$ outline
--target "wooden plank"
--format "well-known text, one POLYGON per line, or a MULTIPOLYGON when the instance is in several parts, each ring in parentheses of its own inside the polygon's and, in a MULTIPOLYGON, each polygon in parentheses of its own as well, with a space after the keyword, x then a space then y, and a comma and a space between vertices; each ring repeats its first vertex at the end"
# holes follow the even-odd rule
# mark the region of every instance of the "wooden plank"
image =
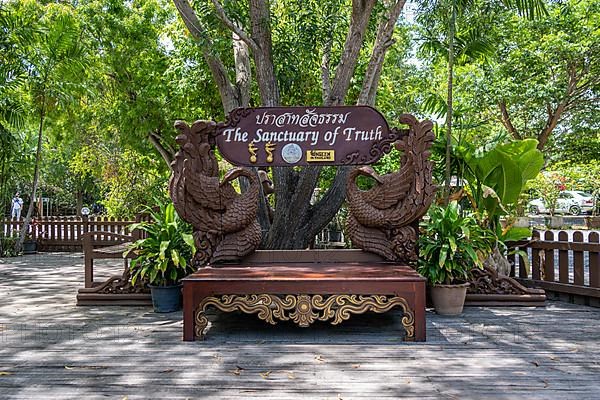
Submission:
MULTIPOLYGON (((528 273, 526 267, 525 256, 524 256, 520 254, 518 255, 519 261, 519 277, 522 278, 529 278, 528 273)), ((522 250, 526 251, 529 249, 525 248, 522 248, 522 250)))
POLYGON ((338 250, 329 250, 313 250, 309 251, 303 250, 259 250, 244 259, 244 263, 253 263, 294 262, 309 262, 313 263, 328 262, 367 262, 374 263, 382 261, 382 257, 375 254, 366 252, 358 249, 338 250))
MULTIPOLYGON (((544 266, 543 273, 544 271, 543 280, 552 282, 555 281, 555 276, 554 253, 554 249, 545 249, 544 252, 544 266)), ((544 235, 544 241, 554 241, 554 233, 551 231, 546 231, 544 235)))
POLYGON ((541 241, 537 242, 531 243, 528 247, 542 250, 549 249, 571 250, 580 251, 595 251, 598 249, 598 245, 583 242, 581 243, 565 241, 567 242, 558 241, 551 242, 541 241))
MULTIPOLYGON (((541 270, 540 272, 541 267, 540 258, 541 250, 537 248, 532 247, 531 260, 531 267, 532 279, 539 280, 541 276, 541 270)), ((540 232, 535 230, 532 234, 532 241, 540 241, 540 232)))
MULTIPOLYGON (((573 255, 574 285, 584 285, 585 280, 584 273, 584 256, 583 251, 577 250, 573 251, 573 255)), ((573 233, 573 242, 578 243, 582 243, 584 240, 583 234, 580 230, 573 233)))
POLYGON ((69 225, 69 234, 70 232, 69 239, 73 242, 77 242, 76 227, 78 224, 76 218, 77 217, 71 217, 69 220, 70 224, 69 225))
POLYGON ((77 255, 45 254, 0 260, 0 364, 0 370, 12 374, 0 376, 0 395, 3 399, 94 398, 144 399, 150 398, 257 399, 365 399, 382 398, 541 399, 556 398, 593 399, 598 397, 600 368, 600 347, 597 346, 599 309, 551 301, 548 308, 466 308, 463 315, 450 318, 427 312, 428 343, 405 344, 398 340, 400 312, 354 321, 354 316, 337 327, 324 324, 305 329, 283 324, 272 327, 256 318, 224 313, 211 314, 209 318, 213 323, 207 341, 190 344, 181 341, 181 313, 155 314, 147 307, 75 307, 73 297, 81 283, 82 258, 77 255), (243 369, 238 376, 233 373, 238 365, 243 369))
MULTIPOLYGON (((569 275, 569 262, 568 251, 563 248, 559 248, 559 282, 565 284, 570 282, 569 275)), ((564 231, 560 231, 558 234, 559 241, 564 242, 568 242, 568 234, 564 231)))
POLYGON ((566 284, 554 282, 547 282, 539 280, 532 280, 518 279, 520 283, 521 283, 527 286, 538 287, 542 288, 546 290, 550 290, 565 293, 574 294, 591 297, 598 298, 600 297, 600 288, 594 288, 586 286, 582 286, 571 284, 566 284))
POLYGON ((511 266, 510 272, 509 275, 511 277, 515 277, 515 266, 516 260, 515 255, 516 254, 508 252, 510 253, 507 256, 507 258, 511 266))
POLYGON ((49 219, 50 235, 49 239, 53 242, 55 241, 57 236, 56 233, 57 224, 56 223, 56 217, 50 217, 49 219))
MULTIPOLYGON (((592 287, 600 287, 600 249, 597 251, 591 251, 589 254, 589 263, 590 285, 592 287)), ((588 241, 591 243, 599 243, 600 236, 598 232, 591 232, 588 237, 588 241)))

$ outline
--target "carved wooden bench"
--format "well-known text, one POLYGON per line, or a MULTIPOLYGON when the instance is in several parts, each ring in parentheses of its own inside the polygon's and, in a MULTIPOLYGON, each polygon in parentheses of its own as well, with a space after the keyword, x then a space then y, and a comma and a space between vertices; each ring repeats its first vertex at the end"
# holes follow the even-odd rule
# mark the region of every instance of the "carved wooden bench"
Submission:
POLYGON ((425 341, 425 279, 408 266, 379 261, 372 255, 359 250, 321 251, 260 251, 244 263, 218 268, 204 268, 183 280, 184 309, 184 340, 191 341, 204 338, 208 323, 205 311, 210 306, 225 312, 238 311, 256 315, 261 319, 274 325, 277 321, 291 321, 302 327, 307 327, 316 321, 329 321, 333 324, 338 324, 356 314, 368 312, 384 313, 396 307, 402 310, 402 324, 405 331, 404 341, 425 341))
MULTIPOLYGON (((270 323, 289 320, 306 327, 316 320, 331 321, 336 325, 354 313, 384 312, 398 306, 404 312, 402 322, 409 340, 425 341, 425 280, 407 265, 414 265, 418 258, 416 245, 419 220, 426 212, 435 194, 428 151, 435 138, 430 121, 420 121, 407 113, 397 119, 409 128, 391 128, 379 112, 369 107, 281 107, 236 109, 230 113, 226 122, 198 121, 190 126, 180 120, 175 124, 180 133, 176 139, 180 147, 173 162, 169 191, 176 210, 182 219, 193 225, 196 250, 193 261, 201 270, 184 280, 184 340, 202 338, 208 323, 204 309, 212 306, 224 311, 238 310, 254 314, 270 323), (346 223, 347 236, 358 251, 340 250, 337 254, 312 251, 254 253, 263 240, 265 221, 259 225, 259 207, 263 202, 256 168, 323 166, 355 166, 339 177, 346 177, 346 196, 348 212, 346 223), (393 148, 400 152, 398 171, 379 176, 370 166, 393 148), (221 177, 215 152, 216 147, 225 159, 237 166, 221 177), (360 177, 370 178, 376 183, 368 190, 359 189, 357 181, 360 177), (231 182, 243 176, 248 188, 238 194, 231 182), (306 126, 314 126, 313 139, 307 141, 306 126), (339 141, 333 138, 341 132, 339 141)), ((293 212, 282 218, 295 218, 293 212)), ((298 184, 308 191, 312 187, 298 184)))
POLYGON ((132 242, 138 238, 136 235, 126 235, 102 231, 91 231, 83 234, 84 266, 84 288, 79 289, 77 299, 77 305, 97 305, 104 304, 127 305, 144 305, 151 304, 150 294, 142 287, 132 287, 129 281, 129 259, 135 258, 135 254, 131 253, 124 257, 124 253, 132 242), (123 264, 123 274, 115 275, 102 282, 94 281, 94 260, 109 259, 121 260, 123 264))

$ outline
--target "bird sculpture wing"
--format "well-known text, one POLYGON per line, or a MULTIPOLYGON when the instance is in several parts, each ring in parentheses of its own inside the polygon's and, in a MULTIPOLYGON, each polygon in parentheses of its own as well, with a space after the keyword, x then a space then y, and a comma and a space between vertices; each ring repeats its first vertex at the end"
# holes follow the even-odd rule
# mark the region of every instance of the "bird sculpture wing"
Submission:
POLYGON ((430 153, 430 148, 435 138, 432 129, 433 124, 429 121, 419 121, 411 115, 405 114, 400 117, 400 121, 407 124, 411 127, 409 134, 396 144, 397 149, 403 152, 401 163, 409 162, 412 166, 412 184, 409 191, 406 196, 395 208, 388 216, 392 224, 396 226, 402 226, 407 225, 421 218, 427 211, 435 195, 436 188, 432 180, 432 164, 429 159, 430 153))
POLYGON ((410 187, 414 184, 414 178, 413 173, 412 164, 410 161, 401 166, 400 171, 384 175, 379 177, 380 182, 377 182, 373 188, 363 194, 363 200, 378 209, 385 210, 395 205, 400 201, 404 199, 409 191, 410 187))
POLYGON ((220 261, 237 259, 252 252, 261 242, 261 230, 256 218, 258 204, 259 184, 256 172, 243 168, 234 168, 225 175, 223 179, 219 179, 218 165, 213 149, 217 125, 212 122, 197 121, 191 127, 181 121, 175 125, 180 132, 176 139, 180 147, 171 166, 173 171, 169 186, 170 194, 177 212, 186 221, 194 226, 194 237, 197 249, 195 260, 196 265, 203 265, 220 261), (249 189, 239 195, 231 183, 240 176, 245 176, 250 182, 249 189))
POLYGON ((406 114, 401 116, 400 121, 410 126, 409 134, 395 144, 397 149, 403 152, 400 171, 379 177, 370 167, 357 168, 350 173, 347 184, 347 198, 350 215, 347 224, 348 233, 354 246, 380 255, 389 260, 415 261, 416 255, 415 245, 417 232, 410 225, 424 215, 433 199, 435 188, 432 183, 431 163, 428 159, 430 147, 435 137, 431 131, 432 125, 429 121, 420 122, 412 116, 406 114), (368 191, 360 191, 355 183, 358 175, 370 176, 377 181, 376 185, 368 191))

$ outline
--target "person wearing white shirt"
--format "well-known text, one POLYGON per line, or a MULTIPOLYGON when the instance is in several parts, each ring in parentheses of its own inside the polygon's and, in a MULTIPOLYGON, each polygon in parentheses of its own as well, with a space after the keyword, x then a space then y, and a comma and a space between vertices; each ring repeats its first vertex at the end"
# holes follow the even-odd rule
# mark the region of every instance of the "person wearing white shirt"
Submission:
POLYGON ((21 212, 23 204, 23 200, 19 197, 19 192, 17 192, 13 198, 12 200, 11 211, 11 219, 14 220, 20 220, 21 216, 21 212))

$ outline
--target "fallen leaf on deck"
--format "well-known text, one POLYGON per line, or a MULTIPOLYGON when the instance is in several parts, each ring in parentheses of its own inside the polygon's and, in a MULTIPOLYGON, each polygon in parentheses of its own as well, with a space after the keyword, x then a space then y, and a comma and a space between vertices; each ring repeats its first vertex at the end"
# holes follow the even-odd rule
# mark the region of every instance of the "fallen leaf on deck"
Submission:
POLYGON ((325 359, 320 355, 316 355, 314 359, 317 361, 321 362, 325 362, 325 359))
POLYGON ((12 375, 12 373, 11 372, 1 371, 0 372, 0 376, 5 376, 12 375))
POLYGON ((68 370, 71 370, 75 368, 71 367, 70 367, 66 365, 63 367, 68 370))
POLYGON ((228 371, 231 373, 235 375, 239 376, 244 369, 245 368, 242 368, 238 366, 236 366, 236 369, 230 370, 228 371))
POLYGON ((554 361, 557 361, 561 359, 555 356, 550 356, 549 358, 554 361))
POLYGON ((173 369, 167 369, 160 372, 164 373, 170 373, 174 371, 173 369))
POLYGON ((355 369, 360 368, 360 364, 353 364, 352 367, 353 368, 355 369))
POLYGON ((337 400, 343 400, 341 396, 341 394, 338 394, 337 400))
POLYGON ((547 388, 549 385, 547 380, 543 380, 544 386, 544 388, 547 388))
POLYGON ((539 367, 540 363, 539 365, 539 362, 534 360, 533 362, 532 360, 532 364, 533 364, 537 367, 539 367))
POLYGON ((407 384, 411 384, 411 380, 409 379, 407 379, 405 383, 407 384))
POLYGON ((267 371, 260 373, 260 376, 264 379, 268 379, 268 378, 271 373, 271 371, 267 371))
POLYGON ((294 380, 295 379, 296 379, 294 372, 288 372, 287 375, 288 379, 294 380))

